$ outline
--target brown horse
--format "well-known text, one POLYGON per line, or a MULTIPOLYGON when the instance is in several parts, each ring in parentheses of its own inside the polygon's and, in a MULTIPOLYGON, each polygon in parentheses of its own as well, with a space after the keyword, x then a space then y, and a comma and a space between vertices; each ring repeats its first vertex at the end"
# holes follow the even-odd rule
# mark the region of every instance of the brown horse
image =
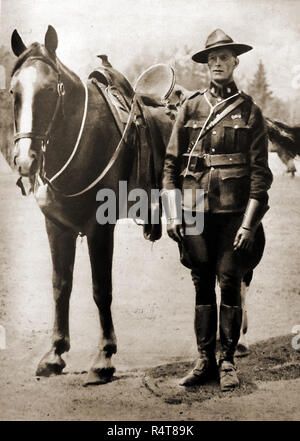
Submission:
MULTIPOLYGON (((55 316, 51 348, 40 361, 36 374, 42 377, 60 373, 66 365, 61 355, 70 349, 69 324, 69 301, 72 288, 73 272, 77 236, 81 233, 86 234, 91 265, 94 299, 99 311, 100 325, 100 337, 98 353, 88 375, 87 383, 101 384, 111 380, 114 370, 110 357, 118 350, 111 312, 112 290, 112 267, 114 232, 115 224, 98 224, 95 214, 99 205, 95 198, 100 189, 110 189, 116 196, 117 219, 119 215, 119 201, 118 186, 120 181, 130 181, 137 152, 134 143, 120 143, 121 134, 107 102, 90 80, 85 86, 80 78, 60 62, 56 55, 58 39, 55 29, 49 26, 45 36, 44 45, 34 42, 27 49, 16 29, 12 35, 12 50, 18 58, 12 72, 11 91, 13 95, 15 122, 15 161, 20 175, 29 178, 40 207, 45 215, 45 220, 53 264, 53 288, 55 307, 55 316), (108 166, 115 155, 114 163, 108 166), (117 145, 119 150, 116 156, 117 145)), ((153 112, 153 121, 158 131, 163 127, 158 153, 162 167, 165 148, 171 129, 171 123, 163 109, 157 108, 153 112)))

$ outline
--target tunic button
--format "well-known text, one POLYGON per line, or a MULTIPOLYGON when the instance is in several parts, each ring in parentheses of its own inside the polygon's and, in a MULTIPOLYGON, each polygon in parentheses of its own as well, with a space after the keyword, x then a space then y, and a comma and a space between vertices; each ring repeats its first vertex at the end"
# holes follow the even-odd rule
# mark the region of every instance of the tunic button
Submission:
POLYGON ((196 128, 197 126, 197 124, 195 122, 193 125, 193 128, 196 128))
POLYGON ((214 135, 217 133, 216 130, 213 130, 212 133, 214 135))
POLYGON ((219 98, 217 98, 217 101, 220 102, 222 100, 219 96, 219 98))
POLYGON ((211 170, 214 170, 214 167, 211 167, 211 170))
POLYGON ((240 127, 237 125, 234 126, 235 130, 236 129, 240 127))
POLYGON ((212 148, 212 152, 215 152, 215 150, 216 149, 212 148))
POLYGON ((232 158, 230 156, 229 161, 232 161, 232 158))

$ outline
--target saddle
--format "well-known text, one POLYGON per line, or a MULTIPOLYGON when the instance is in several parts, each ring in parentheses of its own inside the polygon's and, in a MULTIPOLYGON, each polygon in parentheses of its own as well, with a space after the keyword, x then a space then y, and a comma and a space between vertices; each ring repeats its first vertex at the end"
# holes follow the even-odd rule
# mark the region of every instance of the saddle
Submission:
POLYGON ((134 95, 134 91, 131 85, 125 76, 113 68, 109 62, 106 55, 97 55, 102 61, 102 65, 98 67, 93 71, 90 74, 88 78, 95 84, 95 83, 100 87, 105 89, 117 113, 117 118, 124 124, 126 123, 134 95))
MULTIPOLYGON (((137 147, 136 172, 132 186, 136 188, 142 188, 147 192, 150 202, 151 189, 160 189, 160 173, 162 159, 158 152, 161 138, 157 128, 154 123, 151 108, 156 107, 163 107, 165 101, 172 92, 175 82, 175 76, 172 68, 164 64, 153 65, 140 75, 132 88, 126 77, 112 67, 106 55, 97 55, 103 61, 101 66, 90 73, 89 78, 103 96, 112 113, 121 135, 127 125, 133 108, 134 112, 130 131, 134 130, 135 147, 137 147)), ((161 205, 153 202, 149 207, 148 222, 143 222, 144 237, 151 241, 159 240, 162 233, 161 223, 151 225, 149 219, 160 219, 161 205)))
POLYGON ((102 61, 102 65, 91 72, 88 78, 102 88, 104 87, 117 111, 122 124, 127 122, 128 116, 134 96, 138 96, 140 103, 147 106, 156 107, 163 106, 165 102, 172 92, 175 84, 175 74, 171 67, 164 64, 158 64, 150 67, 139 76, 133 88, 124 75, 113 68, 108 59, 107 55, 97 55, 102 61))

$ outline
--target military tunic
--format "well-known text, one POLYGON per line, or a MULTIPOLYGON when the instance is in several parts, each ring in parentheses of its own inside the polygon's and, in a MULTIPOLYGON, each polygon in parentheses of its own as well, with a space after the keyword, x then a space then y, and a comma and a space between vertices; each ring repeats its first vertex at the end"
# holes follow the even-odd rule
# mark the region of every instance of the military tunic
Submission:
MULTIPOLYGON (((268 139, 263 117, 260 110, 250 97, 243 93, 239 93, 234 82, 221 89, 211 84, 209 90, 195 93, 184 104, 177 117, 167 149, 164 168, 163 187, 167 189, 179 188, 183 190, 187 188, 200 188, 204 190, 205 202, 205 212, 222 213, 244 212, 249 198, 257 199, 266 205, 268 201, 267 191, 272 183, 272 174, 268 166, 268 139), (210 122, 236 99, 240 95, 244 98, 243 102, 223 119, 194 147, 198 135, 204 124, 210 122), (212 166, 201 165, 201 159, 207 154, 212 166), (185 169, 189 158, 188 154, 193 151, 188 170, 185 169)), ((184 206, 186 210, 196 210, 197 206, 184 206)))

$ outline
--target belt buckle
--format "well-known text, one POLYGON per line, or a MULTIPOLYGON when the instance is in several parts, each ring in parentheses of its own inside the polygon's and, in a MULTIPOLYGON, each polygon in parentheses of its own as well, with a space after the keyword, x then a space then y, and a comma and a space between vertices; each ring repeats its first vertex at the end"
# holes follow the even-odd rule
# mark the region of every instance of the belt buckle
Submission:
POLYGON ((197 164, 198 168, 197 166, 198 171, 203 171, 205 169, 206 165, 206 156, 207 155, 203 154, 202 155, 197 157, 197 164))
POLYGON ((203 161, 204 167, 210 167, 212 165, 211 162, 210 154, 207 154, 207 153, 203 155, 203 161))

